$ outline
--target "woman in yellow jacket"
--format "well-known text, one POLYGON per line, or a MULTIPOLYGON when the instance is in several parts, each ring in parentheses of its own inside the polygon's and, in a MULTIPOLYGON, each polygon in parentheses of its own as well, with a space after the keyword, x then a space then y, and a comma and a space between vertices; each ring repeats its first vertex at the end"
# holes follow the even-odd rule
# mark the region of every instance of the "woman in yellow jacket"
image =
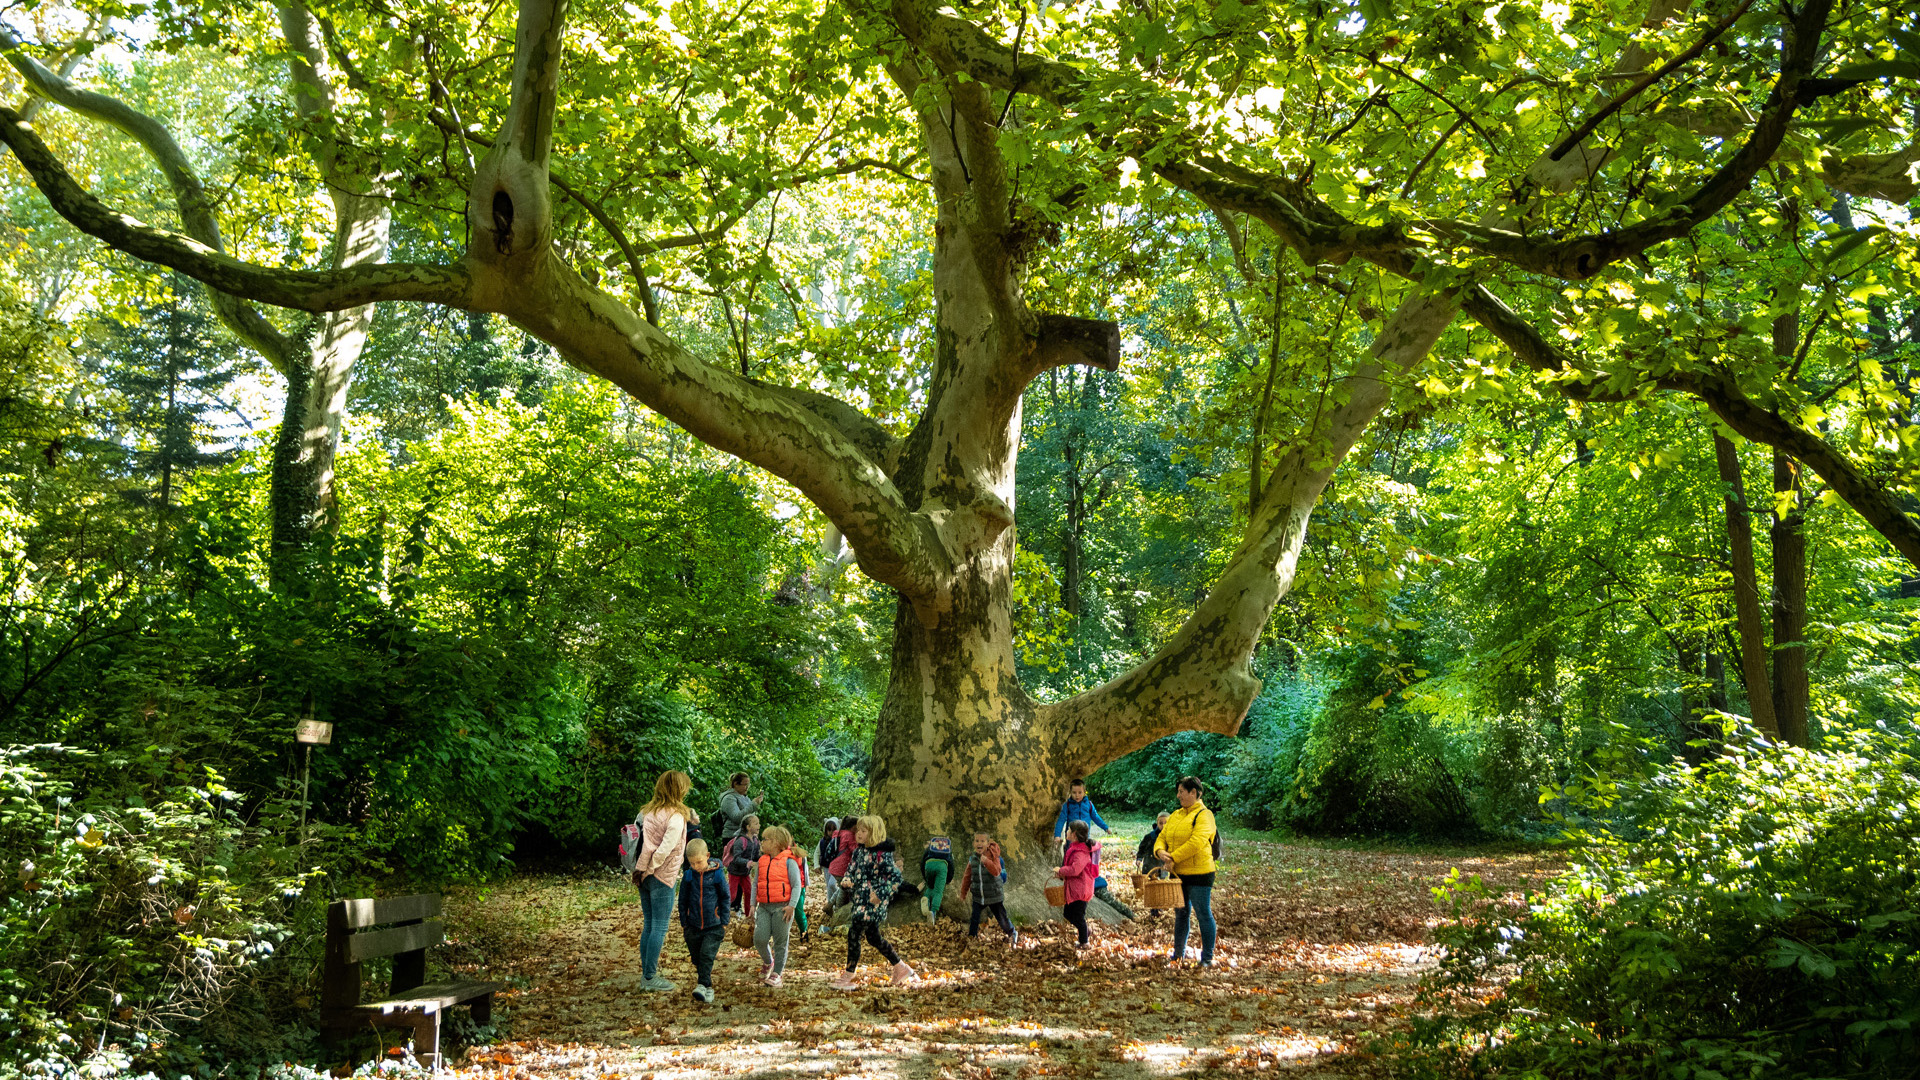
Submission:
POLYGON ((1211 909, 1211 894, 1216 868, 1212 853, 1212 844, 1217 831, 1215 816, 1201 799, 1202 783, 1192 775, 1179 780, 1176 791, 1181 808, 1172 813, 1155 844, 1154 855, 1180 879, 1184 905, 1176 912, 1172 961, 1177 963, 1184 958, 1191 920, 1198 921, 1202 945, 1200 967, 1211 967, 1217 934, 1216 924, 1211 909))

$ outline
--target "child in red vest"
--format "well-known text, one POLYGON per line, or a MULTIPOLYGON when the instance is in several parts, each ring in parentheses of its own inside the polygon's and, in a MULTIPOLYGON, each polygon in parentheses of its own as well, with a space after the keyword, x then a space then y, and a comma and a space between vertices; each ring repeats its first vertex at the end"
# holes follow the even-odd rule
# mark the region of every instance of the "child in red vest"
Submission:
POLYGON ((761 974, 763 980, 769 987, 780 987, 788 955, 790 927, 804 881, 804 874, 789 831, 779 825, 765 829, 752 886, 754 903, 754 946, 763 963, 761 974))

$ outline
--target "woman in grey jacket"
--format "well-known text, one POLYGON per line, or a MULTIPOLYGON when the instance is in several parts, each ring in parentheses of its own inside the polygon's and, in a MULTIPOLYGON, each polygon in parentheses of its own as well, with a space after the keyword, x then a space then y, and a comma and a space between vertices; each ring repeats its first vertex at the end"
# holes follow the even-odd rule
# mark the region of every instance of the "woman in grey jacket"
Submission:
POLYGON ((749 816, 755 814, 764 799, 764 795, 749 797, 750 778, 748 774, 739 771, 730 777, 730 789, 721 796, 718 811, 721 828, 721 846, 741 833, 744 820, 749 816))

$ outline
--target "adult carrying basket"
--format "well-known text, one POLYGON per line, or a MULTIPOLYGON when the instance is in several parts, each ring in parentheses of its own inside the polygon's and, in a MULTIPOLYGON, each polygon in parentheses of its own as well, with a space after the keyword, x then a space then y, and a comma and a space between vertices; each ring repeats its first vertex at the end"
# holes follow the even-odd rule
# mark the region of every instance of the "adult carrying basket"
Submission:
POLYGON ((1142 902, 1151 909, 1174 909, 1184 906, 1184 899, 1179 880, 1155 877, 1147 879, 1139 890, 1142 902))

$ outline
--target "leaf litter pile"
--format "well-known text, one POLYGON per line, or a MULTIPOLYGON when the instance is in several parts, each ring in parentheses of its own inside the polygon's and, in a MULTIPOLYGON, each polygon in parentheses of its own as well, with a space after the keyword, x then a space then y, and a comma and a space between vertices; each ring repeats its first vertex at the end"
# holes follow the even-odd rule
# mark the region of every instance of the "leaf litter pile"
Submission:
MULTIPOLYGON (((463 973, 511 982, 497 1000, 509 1018, 504 1040, 449 1057, 459 1075, 477 1077, 613 1077, 664 1080, 698 1077, 1111 1078, 1276 1073, 1363 1077, 1379 1071, 1365 1047, 1405 1024, 1440 913, 1429 891, 1455 867, 1516 895, 1557 867, 1549 855, 1353 850, 1255 840, 1229 840, 1213 901, 1220 934, 1214 970, 1170 966, 1172 913, 1096 928, 1093 945, 1079 952, 1064 921, 1023 928, 1021 943, 1010 948, 987 919, 980 939, 967 940, 964 922, 890 927, 886 935, 921 977, 914 985, 893 987, 875 950, 863 949, 860 990, 840 993, 826 985, 847 957, 844 930, 820 929, 792 947, 782 988, 764 987, 754 952, 725 944, 715 968, 716 1003, 692 1001, 693 972, 676 921, 662 953, 662 974, 680 985, 672 992, 639 991, 641 915, 633 887, 618 875, 532 876, 451 898, 450 920, 458 935, 447 955, 463 973)), ((1124 875, 1115 875, 1118 895, 1132 901, 1124 875)), ((808 891, 816 917, 822 899, 808 891)))

